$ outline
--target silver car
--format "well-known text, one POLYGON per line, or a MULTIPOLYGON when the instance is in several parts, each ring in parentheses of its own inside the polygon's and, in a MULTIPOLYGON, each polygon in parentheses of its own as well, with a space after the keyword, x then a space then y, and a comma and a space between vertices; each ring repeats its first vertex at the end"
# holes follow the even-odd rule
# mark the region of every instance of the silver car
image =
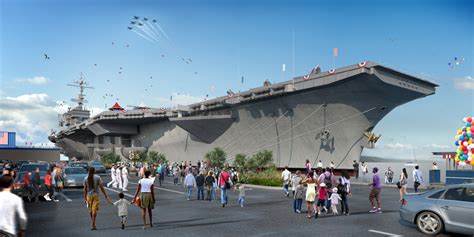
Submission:
POLYGON ((472 184, 466 184, 454 185, 441 188, 418 194, 408 194, 404 196, 400 210, 401 219, 416 224, 419 230, 425 234, 436 235, 443 231, 451 232, 455 233, 473 235, 474 233, 474 183, 472 184))
POLYGON ((86 170, 84 168, 80 167, 66 167, 64 171, 64 187, 83 187, 84 185, 84 181, 88 174, 86 170))

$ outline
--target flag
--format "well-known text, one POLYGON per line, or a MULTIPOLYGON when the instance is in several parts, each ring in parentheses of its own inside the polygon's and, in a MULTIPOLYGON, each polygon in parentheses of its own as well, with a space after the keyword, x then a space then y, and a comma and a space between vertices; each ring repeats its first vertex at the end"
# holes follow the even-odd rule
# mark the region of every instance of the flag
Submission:
POLYGON ((244 82, 244 77, 242 75, 241 80, 242 85, 244 82))
POLYGON ((286 70, 286 64, 282 64, 282 72, 285 72, 286 70))
POLYGON ((338 55, 338 48, 334 48, 333 51, 334 58, 335 57, 339 56, 338 55))

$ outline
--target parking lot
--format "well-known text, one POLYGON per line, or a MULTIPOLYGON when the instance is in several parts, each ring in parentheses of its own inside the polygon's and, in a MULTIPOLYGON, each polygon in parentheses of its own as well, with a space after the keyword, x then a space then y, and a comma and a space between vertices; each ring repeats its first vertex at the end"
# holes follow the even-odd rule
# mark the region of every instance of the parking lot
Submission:
MULTIPOLYGON (((398 190, 394 188, 384 188, 381 193, 383 210, 383 214, 373 214, 367 213, 371 206, 368 200, 369 186, 354 185, 353 195, 350 199, 351 216, 336 216, 328 214, 324 214, 317 219, 307 219, 305 214, 294 214, 292 207, 292 199, 284 196, 282 191, 257 188, 247 188, 246 196, 246 205, 242 209, 237 203, 237 192, 230 192, 230 204, 225 209, 219 205, 219 201, 210 202, 193 200, 187 202, 183 187, 173 185, 168 178, 162 187, 156 187, 157 202, 154 211, 154 227, 143 231, 139 207, 130 206, 127 227, 122 231, 116 208, 106 202, 101 194, 101 205, 98 217, 97 226, 98 230, 93 232, 89 230, 89 216, 83 198, 83 194, 81 188, 69 188, 64 191, 65 195, 59 203, 42 202, 38 203, 26 203, 26 208, 29 220, 29 226, 27 232, 29 236, 50 236, 54 233, 63 236, 146 236, 153 234, 165 236, 286 236, 294 235, 303 236, 315 235, 322 236, 388 236, 392 235, 415 236, 424 236, 418 232, 413 224, 400 221, 399 214, 398 190)), ((125 199, 130 200, 137 187, 137 177, 132 177, 125 199)), ((111 188, 106 188, 113 201, 118 199, 118 191, 111 188)), ((104 182, 109 181, 109 177, 103 176, 104 182)))

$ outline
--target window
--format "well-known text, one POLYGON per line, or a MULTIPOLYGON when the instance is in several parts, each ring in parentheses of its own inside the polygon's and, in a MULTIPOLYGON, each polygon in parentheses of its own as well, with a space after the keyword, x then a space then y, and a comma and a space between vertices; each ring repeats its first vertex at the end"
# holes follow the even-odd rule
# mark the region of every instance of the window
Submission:
POLYGON ((446 190, 442 190, 440 191, 435 193, 430 196, 429 197, 429 198, 438 199, 439 199, 444 192, 446 190))
POLYGON ((452 200, 470 202, 474 202, 474 188, 472 187, 461 187, 457 188, 454 188, 447 190, 444 196, 444 199, 448 200, 452 200))

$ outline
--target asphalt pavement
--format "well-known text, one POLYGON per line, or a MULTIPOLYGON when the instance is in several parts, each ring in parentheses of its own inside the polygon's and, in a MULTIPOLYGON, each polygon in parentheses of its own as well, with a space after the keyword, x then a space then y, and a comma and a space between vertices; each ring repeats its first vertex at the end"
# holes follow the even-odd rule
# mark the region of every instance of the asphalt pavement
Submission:
MULTIPOLYGON (((383 188, 381 195, 383 214, 369 214, 371 205, 368 199, 369 187, 365 185, 353 185, 353 195, 349 198, 350 216, 338 216, 330 214, 323 214, 317 219, 306 219, 306 213, 298 214, 293 212, 292 203, 293 199, 284 196, 282 190, 272 190, 253 187, 248 187, 246 193, 246 203, 242 209, 238 204, 238 192, 230 192, 228 207, 222 208, 219 200, 213 202, 196 200, 196 189, 193 193, 193 200, 187 202, 184 187, 174 185, 168 177, 162 187, 155 187, 157 201, 153 212, 154 216, 154 227, 143 230, 140 209, 133 205, 129 207, 128 221, 126 228, 122 231, 116 207, 107 203, 102 194, 100 208, 97 220, 97 230, 91 232, 89 214, 83 199, 82 189, 66 189, 60 202, 56 203, 49 202, 25 203, 28 219, 27 236, 43 237, 50 236, 109 236, 113 237, 128 236, 148 236, 152 235, 167 236, 293 236, 307 236, 311 235, 324 236, 423 236, 413 224, 400 221, 398 210, 400 206, 398 188, 383 188)), ((137 178, 133 175, 125 198, 130 201, 137 187, 137 178)), ((118 200, 118 190, 109 187, 107 191, 113 201, 118 200)), ((106 176, 102 176, 104 184, 111 179, 106 176)), ((439 236, 449 236, 447 233, 439 236)), ((306 210, 305 203, 302 208, 306 210)))

